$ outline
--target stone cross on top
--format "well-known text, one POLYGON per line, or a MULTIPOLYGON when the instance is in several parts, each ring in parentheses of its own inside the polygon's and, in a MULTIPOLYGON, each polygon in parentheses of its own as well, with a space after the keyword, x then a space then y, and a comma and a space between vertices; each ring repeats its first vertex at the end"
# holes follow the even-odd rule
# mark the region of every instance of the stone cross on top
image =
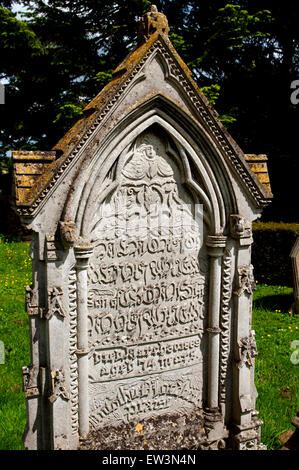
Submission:
POLYGON ((157 31, 162 33, 168 35, 169 29, 167 17, 162 13, 158 12, 157 5, 151 5, 150 10, 141 18, 138 35, 138 43, 143 43, 141 42, 147 41, 152 34, 157 31))

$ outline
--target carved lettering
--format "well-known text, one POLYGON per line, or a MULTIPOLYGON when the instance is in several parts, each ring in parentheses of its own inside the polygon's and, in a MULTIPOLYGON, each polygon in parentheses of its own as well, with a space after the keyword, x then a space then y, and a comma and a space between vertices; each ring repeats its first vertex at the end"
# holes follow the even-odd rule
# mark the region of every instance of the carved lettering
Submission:
POLYGON ((179 339, 126 347, 121 347, 110 349, 99 349, 93 351, 92 356, 94 367, 92 368, 93 372, 91 379, 97 381, 116 380, 125 377, 132 377, 136 375, 140 376, 188 366, 201 362, 200 345, 201 334, 187 338, 179 339))
POLYGON ((116 423, 127 422, 138 415, 140 419, 150 413, 154 416, 158 415, 160 411, 171 413, 177 412, 180 406, 183 406, 185 410, 194 408, 200 404, 201 396, 201 383, 197 376, 187 371, 184 375, 177 374, 172 377, 169 373, 164 376, 149 376, 148 378, 132 379, 127 383, 124 384, 120 383, 112 388, 101 389, 97 383, 98 393, 94 394, 92 386, 90 388, 91 395, 94 395, 90 405, 90 419, 92 428, 97 428, 108 423, 112 420, 116 423), (106 389, 106 393, 102 392, 106 389))
POLYGON ((205 257, 199 257, 202 235, 194 215, 195 205, 190 194, 184 189, 180 189, 175 179, 175 170, 165 156, 165 152, 159 138, 151 136, 144 139, 125 159, 119 178, 119 184, 113 194, 103 202, 99 210, 99 218, 94 224, 94 236, 96 240, 88 271, 89 347, 89 368, 91 392, 91 422, 95 427, 114 421, 127 421, 136 415, 145 416, 167 410, 198 406, 201 400, 200 384, 194 385, 193 369, 202 366, 202 351, 203 323, 205 315, 206 278, 205 257), (177 380, 183 370, 187 372, 188 381, 177 380), (176 379, 169 376, 170 371, 175 371, 176 379), (133 379, 135 384, 133 388, 128 385, 133 379), (115 393, 111 383, 115 383, 115 393))

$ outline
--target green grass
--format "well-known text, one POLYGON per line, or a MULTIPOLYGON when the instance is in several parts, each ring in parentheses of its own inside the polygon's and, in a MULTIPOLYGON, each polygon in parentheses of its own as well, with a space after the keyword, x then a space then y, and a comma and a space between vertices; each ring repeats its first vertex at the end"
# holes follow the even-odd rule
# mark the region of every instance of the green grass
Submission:
MULTIPOLYGON (((292 302, 292 290, 288 288, 262 285, 257 285, 257 289, 254 294, 253 327, 256 333, 256 340, 259 354, 256 359, 256 384, 259 395, 257 401, 257 407, 260 417, 264 423, 262 427, 262 440, 269 450, 278 449, 282 446, 277 438, 285 431, 293 428, 290 423, 299 406, 299 365, 291 363, 291 342, 299 339, 299 315, 292 316, 288 313, 292 302)), ((27 315, 24 310, 25 294, 24 286, 31 283, 31 261, 28 255, 29 244, 22 242, 6 242, 0 236, 0 340, 5 344, 5 363, 0 365, 0 450, 23 450, 22 437, 26 422, 26 412, 25 401, 22 389, 22 366, 30 365, 29 336, 29 328, 27 315)))
POLYGON ((256 360, 255 382, 259 395, 256 406, 260 417, 264 423, 262 427, 262 440, 269 450, 279 449, 281 444, 278 438, 283 432, 294 428, 290 423, 299 408, 299 365, 292 362, 291 357, 294 352, 291 348, 291 343, 299 338, 299 315, 292 316, 290 313, 293 300, 292 289, 286 287, 262 285, 257 287, 254 295, 253 314, 253 329, 255 330, 258 353, 256 360))
POLYGON ((22 242, 6 242, 0 237, 0 341, 4 342, 5 354, 5 363, 0 365, 0 450, 12 449, 17 450, 23 449, 22 436, 26 422, 26 412, 25 401, 22 389, 22 366, 30 364, 29 333, 28 317, 24 310, 25 298, 24 286, 31 283, 31 260, 28 255, 29 244, 22 242))

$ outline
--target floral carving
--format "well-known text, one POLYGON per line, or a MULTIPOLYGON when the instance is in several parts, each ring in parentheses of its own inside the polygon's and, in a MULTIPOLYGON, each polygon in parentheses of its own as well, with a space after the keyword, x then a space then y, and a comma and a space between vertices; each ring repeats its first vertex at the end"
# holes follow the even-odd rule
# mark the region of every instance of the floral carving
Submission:
POLYGON ((256 287, 254 278, 253 273, 253 266, 251 265, 246 265, 248 266, 243 266, 239 267, 238 271, 237 280, 237 284, 236 289, 234 293, 239 296, 246 292, 247 293, 251 295, 255 289, 256 287))
POLYGON ((255 339, 255 335, 254 331, 251 331, 249 336, 247 337, 242 338, 238 341, 239 351, 239 359, 238 366, 239 368, 243 367, 244 364, 246 364, 250 367, 251 367, 253 363, 252 361, 254 357, 258 355, 255 339))

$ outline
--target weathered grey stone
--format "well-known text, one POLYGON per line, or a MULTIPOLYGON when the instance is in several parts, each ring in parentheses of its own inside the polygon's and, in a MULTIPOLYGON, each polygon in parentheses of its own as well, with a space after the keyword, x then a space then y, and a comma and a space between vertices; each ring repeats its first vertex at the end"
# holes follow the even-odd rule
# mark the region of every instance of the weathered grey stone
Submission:
MULTIPOLYGON (((41 176, 24 195, 19 184, 16 205, 24 224, 32 230, 33 283, 26 291, 26 304, 31 330, 31 365, 23 371, 28 417, 24 446, 30 449, 74 449, 100 434, 111 440, 111 429, 126 430, 137 424, 159 432, 156 422, 182 424, 182 433, 189 429, 188 439, 178 438, 177 445, 216 449, 231 446, 235 448, 260 448, 260 421, 255 410, 254 359, 257 352, 251 327, 251 306, 254 283, 250 249, 252 241, 251 225, 271 198, 269 183, 264 187, 247 162, 245 156, 217 119, 217 115, 193 81, 189 71, 169 42, 167 19, 153 7, 141 24, 138 48, 116 69, 113 80, 86 108, 84 116, 55 147, 58 159, 44 162, 41 176), (200 416, 197 427, 193 416, 200 416)), ((16 152, 14 157, 15 175, 24 160, 16 152)))

